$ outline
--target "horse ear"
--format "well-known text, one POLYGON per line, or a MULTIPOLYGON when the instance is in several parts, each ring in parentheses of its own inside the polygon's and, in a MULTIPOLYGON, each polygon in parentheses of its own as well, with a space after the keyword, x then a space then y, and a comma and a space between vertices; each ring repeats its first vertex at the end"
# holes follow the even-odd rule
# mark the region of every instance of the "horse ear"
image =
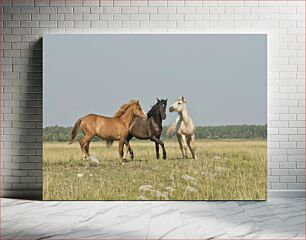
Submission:
POLYGON ((136 102, 139 106, 139 100, 138 100, 136 102))
POLYGON ((183 97, 185 96, 182 96, 182 100, 185 104, 187 102, 185 98, 183 97))
POLYGON ((160 102, 159 98, 156 98, 158 103, 160 102))

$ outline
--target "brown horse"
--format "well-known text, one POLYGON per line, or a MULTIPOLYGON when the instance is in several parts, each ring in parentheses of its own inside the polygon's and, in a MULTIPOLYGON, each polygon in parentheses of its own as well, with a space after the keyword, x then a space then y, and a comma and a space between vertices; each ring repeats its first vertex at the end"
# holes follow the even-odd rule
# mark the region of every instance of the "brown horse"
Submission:
POLYGON ((134 118, 137 117, 146 118, 146 115, 142 109, 138 101, 133 100, 128 103, 121 106, 120 108, 113 117, 107 117, 94 114, 90 114, 83 117, 78 120, 75 124, 71 134, 71 139, 69 144, 72 144, 76 139, 78 129, 80 128, 84 134, 83 138, 80 141, 80 145, 84 158, 90 158, 89 149, 90 142, 93 137, 97 136, 103 140, 109 141, 118 140, 119 142, 119 162, 123 164, 123 150, 124 144, 129 147, 129 144, 126 139, 129 132, 129 128, 134 118))

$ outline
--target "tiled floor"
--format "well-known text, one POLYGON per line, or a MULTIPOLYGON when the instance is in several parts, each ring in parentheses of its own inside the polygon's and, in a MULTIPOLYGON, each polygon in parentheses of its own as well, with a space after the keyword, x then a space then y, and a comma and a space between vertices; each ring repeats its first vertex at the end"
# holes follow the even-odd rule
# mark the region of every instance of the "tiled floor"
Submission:
POLYGON ((84 202, 70 201, 36 201, 5 199, 1 199, 1 226, 4 239, 93 239, 235 239, 239 238, 246 239, 305 239, 305 199, 278 199, 274 198, 264 202, 245 201, 211 202, 117 202, 90 201, 84 202))

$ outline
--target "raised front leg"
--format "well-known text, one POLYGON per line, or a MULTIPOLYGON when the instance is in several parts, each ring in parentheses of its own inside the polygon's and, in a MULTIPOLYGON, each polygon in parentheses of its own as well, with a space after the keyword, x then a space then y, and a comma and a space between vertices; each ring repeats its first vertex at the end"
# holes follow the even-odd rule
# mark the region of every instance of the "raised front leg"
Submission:
POLYGON ((166 157, 166 151, 164 146, 164 142, 159 139, 155 136, 152 136, 151 140, 158 144, 162 146, 163 154, 163 158, 165 161, 166 157))

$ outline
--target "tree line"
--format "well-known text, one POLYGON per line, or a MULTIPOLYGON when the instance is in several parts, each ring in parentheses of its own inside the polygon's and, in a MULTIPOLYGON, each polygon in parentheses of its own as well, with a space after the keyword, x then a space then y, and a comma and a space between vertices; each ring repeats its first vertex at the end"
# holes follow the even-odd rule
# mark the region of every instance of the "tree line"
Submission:
MULTIPOLYGON (((267 125, 225 125, 223 126, 200 126, 196 127, 195 132, 195 137, 198 139, 245 139, 260 138, 267 139, 267 125)), ((48 142, 69 142, 70 138, 72 127, 52 126, 43 128, 43 141, 48 142)), ((170 139, 176 136, 168 137, 166 131, 167 133, 168 126, 163 126, 162 139, 170 139)), ((78 133, 78 139, 80 139, 83 135, 80 130, 78 133)), ((92 140, 97 142, 98 137, 92 140)))

